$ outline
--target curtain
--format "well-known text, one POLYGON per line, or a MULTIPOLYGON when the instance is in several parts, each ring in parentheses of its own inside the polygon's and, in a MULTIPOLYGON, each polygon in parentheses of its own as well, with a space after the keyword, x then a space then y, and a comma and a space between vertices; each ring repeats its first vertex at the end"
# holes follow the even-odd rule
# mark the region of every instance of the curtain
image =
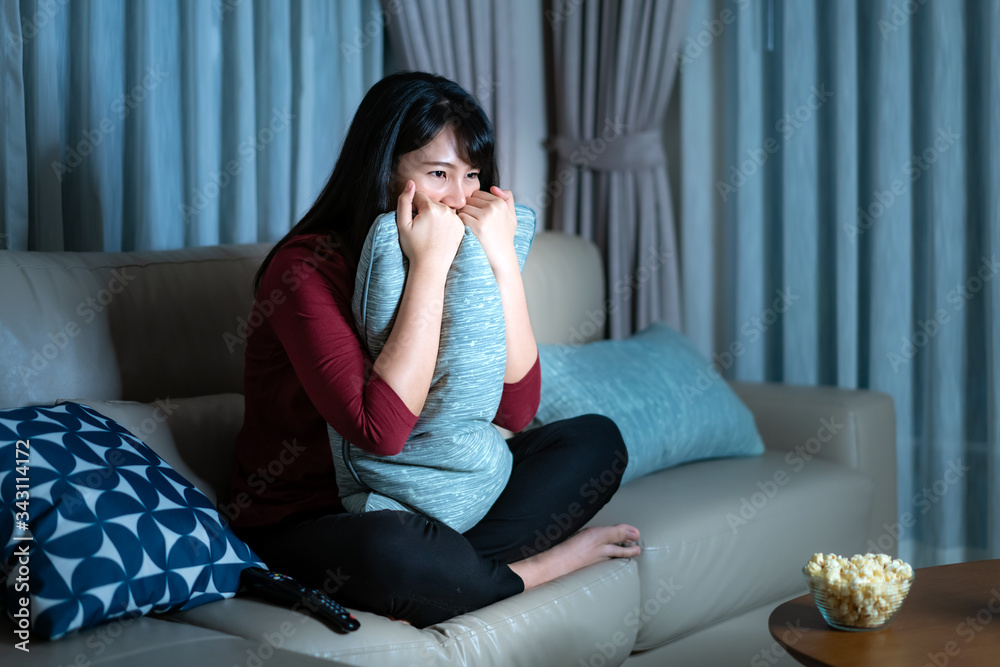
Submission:
POLYGON ((989 0, 905 2, 895 0, 714 0, 695 4, 681 50, 681 209, 685 332, 729 379, 872 389, 890 394, 896 402, 899 518, 871 547, 894 549, 917 566, 1000 557, 1000 434, 997 427, 1000 367, 1000 147, 1000 2, 989 0))
POLYGON ((553 227, 594 241, 600 249, 606 266, 607 299, 599 313, 588 314, 589 320, 580 326, 604 328, 611 339, 622 338, 659 319, 678 329, 681 323, 680 290, 676 234, 662 130, 678 63, 676 52, 685 30, 688 0, 588 0, 579 3, 547 2, 545 16, 551 39, 554 135, 548 143, 555 156, 550 188, 553 227))
POLYGON ((139 250, 276 240, 305 212, 329 176, 351 117, 364 92, 382 75, 382 35, 385 18, 376 0, 72 0, 14 0, 1 3, 0 34, 4 36, 0 112, 0 247, 25 250, 139 250))
POLYGON ((506 0, 382 0, 393 51, 400 69, 433 73, 456 82, 476 98, 494 124, 501 188, 510 189, 511 167, 516 162, 513 120, 513 104, 518 94, 513 76, 512 21, 511 2, 506 0))

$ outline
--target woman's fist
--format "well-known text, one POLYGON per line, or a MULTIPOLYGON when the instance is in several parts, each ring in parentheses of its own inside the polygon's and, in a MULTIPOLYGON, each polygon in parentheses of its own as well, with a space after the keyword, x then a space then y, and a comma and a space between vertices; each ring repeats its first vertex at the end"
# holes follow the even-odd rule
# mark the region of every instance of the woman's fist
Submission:
POLYGON ((425 262, 446 269, 451 265, 464 235, 464 227, 462 221, 451 208, 443 204, 434 202, 422 193, 416 192, 414 181, 408 181, 404 191, 399 195, 397 203, 396 219, 401 249, 411 263, 425 262))
POLYGON ((517 226, 517 221, 514 209, 514 201, 512 193, 493 186, 489 192, 477 190, 468 198, 464 207, 458 211, 458 218, 473 231, 480 243, 495 273, 502 268, 508 268, 511 261, 517 263, 513 242, 517 226))

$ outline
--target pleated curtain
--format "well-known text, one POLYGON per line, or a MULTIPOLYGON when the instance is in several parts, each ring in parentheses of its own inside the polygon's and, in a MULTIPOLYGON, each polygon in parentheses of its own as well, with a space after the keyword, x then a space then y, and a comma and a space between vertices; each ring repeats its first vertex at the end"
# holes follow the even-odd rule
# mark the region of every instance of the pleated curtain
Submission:
POLYGON ((516 164, 513 106, 519 93, 513 75, 514 63, 511 1, 505 0, 382 0, 383 9, 388 18, 386 25, 389 33, 397 67, 402 70, 430 72, 452 80, 474 95, 494 125, 501 188, 510 189, 512 165, 516 164))
POLYGON ((382 75, 384 16, 377 0, 75 0, 71 2, 7 1, 0 7, 0 35, 4 36, 0 112, 0 247, 34 250, 128 250, 276 240, 310 205, 331 172, 346 126, 365 91, 382 75))
POLYGON ((552 196, 551 217, 553 228, 592 240, 598 245, 605 263, 607 298, 601 310, 580 326, 604 326, 607 337, 621 339, 657 320, 679 329, 681 316, 677 237, 662 129, 679 62, 675 56, 686 29, 687 0, 587 0, 573 3, 546 2, 545 18, 551 44, 554 134, 548 143, 555 161, 548 190, 552 196))
POLYGON ((1000 73, 1000 3, 995 0, 930 0, 910 4, 888 0, 767 0, 760 2, 715 0, 694 4, 681 49, 681 220, 685 334, 732 379, 873 389, 894 397, 897 423, 899 523, 885 527, 878 548, 889 546, 919 566, 1000 556, 1000 391, 1000 73))

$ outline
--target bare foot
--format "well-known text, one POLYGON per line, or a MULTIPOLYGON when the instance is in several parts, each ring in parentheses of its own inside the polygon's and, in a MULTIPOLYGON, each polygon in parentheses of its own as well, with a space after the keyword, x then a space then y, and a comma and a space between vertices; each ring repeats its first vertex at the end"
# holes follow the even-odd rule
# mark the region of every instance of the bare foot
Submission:
POLYGON ((639 529, 625 523, 609 527, 588 527, 581 530, 564 542, 548 550, 526 559, 512 563, 508 566, 524 580, 525 590, 595 563, 614 558, 636 557, 642 550, 635 542, 639 539, 639 529))

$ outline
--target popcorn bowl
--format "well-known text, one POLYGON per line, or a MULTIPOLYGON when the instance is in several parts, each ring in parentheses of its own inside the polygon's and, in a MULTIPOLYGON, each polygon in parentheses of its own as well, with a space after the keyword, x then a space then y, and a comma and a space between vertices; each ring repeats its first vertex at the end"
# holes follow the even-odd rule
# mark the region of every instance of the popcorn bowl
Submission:
POLYGON ((809 589, 820 612, 827 624, 834 628, 847 631, 870 631, 887 627, 907 596, 915 577, 910 566, 892 576, 876 578, 844 572, 847 576, 840 577, 837 569, 834 574, 806 565, 803 570, 809 589))

